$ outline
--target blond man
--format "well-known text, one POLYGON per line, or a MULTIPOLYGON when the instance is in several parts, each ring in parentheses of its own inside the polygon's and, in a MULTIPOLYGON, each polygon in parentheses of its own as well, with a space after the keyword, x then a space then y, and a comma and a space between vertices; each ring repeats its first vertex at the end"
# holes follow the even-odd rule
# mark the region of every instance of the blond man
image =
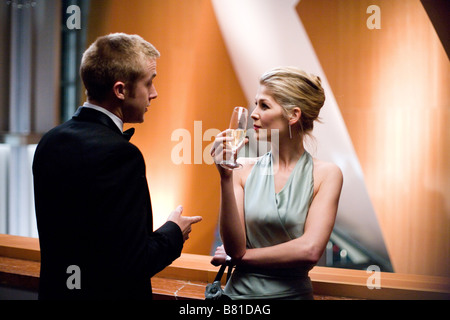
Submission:
POLYGON ((153 231, 151 202, 147 183, 144 159, 138 148, 128 141, 133 132, 123 132, 123 123, 142 123, 152 100, 157 97, 154 81, 156 74, 156 60, 160 55, 153 45, 138 36, 118 33, 100 37, 86 50, 82 59, 80 74, 86 89, 87 101, 75 114, 72 119, 48 132, 41 140, 36 150, 33 166, 36 212, 41 252, 41 268, 39 294, 39 299, 152 299, 152 291, 150 278, 180 256, 184 241, 189 237, 192 225, 202 218, 182 216, 182 206, 177 207, 170 215, 167 222, 157 230, 153 231))

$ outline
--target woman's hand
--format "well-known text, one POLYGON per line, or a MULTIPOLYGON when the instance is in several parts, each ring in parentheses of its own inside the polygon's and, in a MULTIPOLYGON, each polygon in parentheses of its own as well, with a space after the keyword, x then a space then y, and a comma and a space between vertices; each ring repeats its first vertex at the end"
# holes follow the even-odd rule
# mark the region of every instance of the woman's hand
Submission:
POLYGON ((231 145, 227 142, 232 140, 232 137, 227 136, 227 131, 231 129, 226 129, 228 130, 223 131, 216 136, 214 143, 211 149, 211 155, 213 158, 217 168, 221 177, 230 177, 232 174, 232 170, 224 168, 220 165, 223 161, 230 160, 234 155, 231 148, 231 145))
POLYGON ((232 129, 228 129, 223 131, 216 136, 213 145, 211 149, 211 155, 213 158, 220 175, 223 178, 232 176, 232 170, 224 168, 219 164, 224 161, 234 159, 236 162, 237 155, 240 149, 248 142, 248 138, 245 138, 245 141, 241 145, 236 152, 233 152, 231 145, 229 142, 233 140, 233 137, 227 136, 227 132, 232 129))
POLYGON ((212 258, 211 263, 212 264, 215 266, 217 266, 222 265, 227 263, 227 257, 228 257, 226 253, 223 245, 222 245, 218 247, 217 246, 214 257, 212 258))

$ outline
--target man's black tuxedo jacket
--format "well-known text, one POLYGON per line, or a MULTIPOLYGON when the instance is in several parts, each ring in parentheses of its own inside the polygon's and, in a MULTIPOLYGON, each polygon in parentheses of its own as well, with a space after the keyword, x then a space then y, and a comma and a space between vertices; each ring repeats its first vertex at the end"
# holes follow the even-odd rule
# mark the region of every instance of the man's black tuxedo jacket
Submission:
POLYGON ((143 156, 136 146, 128 142, 114 123, 107 115, 93 109, 81 108, 72 119, 48 132, 41 140, 36 150, 33 166, 36 214, 41 253, 41 265, 39 299, 151 299, 152 293, 150 278, 180 256, 183 244, 182 232, 176 223, 167 222, 156 231, 152 232, 152 214, 143 156), (80 273, 67 268, 72 265, 79 267, 80 273), (79 279, 80 289, 70 289, 79 279))

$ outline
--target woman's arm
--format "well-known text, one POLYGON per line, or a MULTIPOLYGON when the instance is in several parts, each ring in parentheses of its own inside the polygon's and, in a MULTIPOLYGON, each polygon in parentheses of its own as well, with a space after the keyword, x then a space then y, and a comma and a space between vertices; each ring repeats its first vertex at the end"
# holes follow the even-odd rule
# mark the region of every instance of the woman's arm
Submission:
POLYGON ((220 231, 221 238, 227 253, 232 259, 237 261, 240 260, 246 251, 246 240, 244 216, 244 192, 239 182, 239 175, 234 173, 228 178, 221 178, 221 197, 219 221, 220 231))
POLYGON ((246 241, 244 215, 244 191, 241 176, 243 172, 247 172, 247 165, 242 170, 236 171, 228 170, 220 166, 220 161, 226 158, 224 155, 230 154, 229 145, 225 143, 229 138, 226 137, 226 130, 217 135, 212 149, 211 154, 214 158, 221 180, 220 184, 221 194, 219 221, 220 232, 222 240, 228 254, 235 260, 240 260, 245 253, 246 247, 246 241))
POLYGON ((323 180, 320 183, 318 189, 310 207, 305 224, 304 233, 301 237, 278 245, 262 248, 250 249, 246 250, 245 255, 236 263, 250 266, 271 268, 282 267, 293 267, 308 264, 315 264, 320 258, 326 246, 333 228, 337 211, 340 194, 343 182, 342 174, 339 168, 333 164, 322 164, 321 176, 323 180))

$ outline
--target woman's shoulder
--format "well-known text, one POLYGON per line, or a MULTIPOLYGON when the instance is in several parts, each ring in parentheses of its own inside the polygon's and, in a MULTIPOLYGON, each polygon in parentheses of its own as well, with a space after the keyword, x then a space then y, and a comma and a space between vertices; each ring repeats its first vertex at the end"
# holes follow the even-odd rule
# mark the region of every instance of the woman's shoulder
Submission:
POLYGON ((238 158, 237 162, 241 164, 242 164, 243 168, 251 168, 255 165, 254 164, 258 162, 262 157, 240 157, 242 158, 238 158))
POLYGON ((317 170, 318 173, 327 174, 335 174, 339 175, 340 174, 342 175, 341 169, 335 163, 327 161, 324 161, 313 157, 314 170, 317 170))
POLYGON ((332 162, 325 161, 315 158, 313 158, 314 169, 313 170, 315 189, 320 187, 324 183, 331 183, 339 185, 342 185, 343 181, 343 175, 341 170, 339 166, 332 162))
POLYGON ((242 157, 237 160, 237 162, 241 164, 242 168, 238 170, 234 170, 233 173, 234 177, 239 181, 242 187, 244 187, 247 179, 256 163, 262 158, 262 156, 260 157, 242 157))

